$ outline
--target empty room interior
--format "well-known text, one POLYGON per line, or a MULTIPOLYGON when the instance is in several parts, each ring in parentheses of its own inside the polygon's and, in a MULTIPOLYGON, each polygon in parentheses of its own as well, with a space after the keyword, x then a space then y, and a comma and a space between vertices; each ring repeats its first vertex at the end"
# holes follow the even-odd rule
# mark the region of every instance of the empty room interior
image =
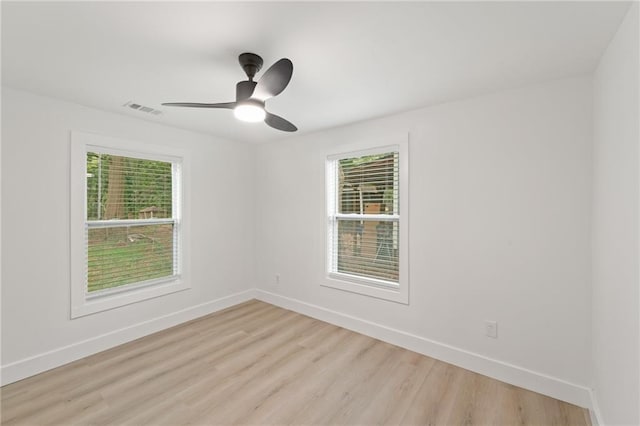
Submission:
POLYGON ((1 2, 1 420, 3 425, 282 425, 640 425, 640 5, 639 1, 309 2, 1 2))

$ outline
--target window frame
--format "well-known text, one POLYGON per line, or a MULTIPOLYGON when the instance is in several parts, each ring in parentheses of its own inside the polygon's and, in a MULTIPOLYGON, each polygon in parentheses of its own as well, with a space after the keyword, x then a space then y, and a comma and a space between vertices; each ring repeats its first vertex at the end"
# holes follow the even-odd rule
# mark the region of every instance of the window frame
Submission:
MULTIPOLYGON (((71 132, 70 211, 71 301, 71 319, 76 318, 192 288, 186 276, 186 244, 188 240, 188 229, 184 220, 186 211, 185 190, 188 186, 189 156, 184 150, 82 132, 71 132), (86 157, 91 152, 172 163, 172 190, 173 218, 169 219, 145 220, 145 224, 151 225, 151 222, 174 223, 174 244, 178 246, 175 251, 177 258, 173 275, 105 290, 90 294, 87 288, 87 254, 88 246, 85 233, 89 222, 98 222, 87 219, 87 200, 86 157)), ((100 226, 120 226, 135 225, 139 220, 115 220, 100 226)))
POLYGON ((357 143, 344 146, 334 152, 327 154, 325 161, 325 236, 326 240, 325 255, 325 279, 321 286, 333 288, 372 297, 409 305, 409 229, 408 210, 409 204, 408 200, 409 182, 408 134, 389 136, 385 138, 377 138, 368 142, 357 143), (353 219, 360 215, 352 215, 342 214, 337 211, 337 184, 335 163, 342 159, 380 154, 390 152, 398 152, 399 204, 399 215, 365 215, 369 219, 397 220, 399 229, 398 254, 398 268, 399 278, 397 284, 379 279, 340 272, 334 270, 337 239, 332 237, 337 222, 337 218, 341 216, 353 219))

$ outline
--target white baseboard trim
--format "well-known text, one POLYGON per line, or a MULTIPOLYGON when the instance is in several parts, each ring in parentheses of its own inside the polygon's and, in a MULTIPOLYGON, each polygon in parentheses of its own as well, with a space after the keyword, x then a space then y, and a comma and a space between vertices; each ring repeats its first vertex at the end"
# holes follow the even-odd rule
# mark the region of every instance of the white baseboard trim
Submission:
POLYGON ((255 297, 259 300, 315 318, 440 360, 513 385, 517 386, 586 408, 592 409, 592 396, 590 388, 491 358, 442 343, 345 314, 256 288, 255 297))
POLYGON ((63 347, 4 365, 0 369, 0 384, 5 385, 102 351, 165 329, 253 299, 255 295, 254 288, 207 302, 123 328, 63 347))
POLYGON ((602 418, 596 394, 594 390, 591 390, 590 393, 591 400, 590 415, 592 426, 604 426, 605 424, 602 418))
POLYGON ((66 346, 4 365, 0 367, 0 384, 3 386, 119 345, 214 312, 248 301, 254 298, 399 346, 517 386, 537 392, 583 407, 589 408, 593 425, 603 425, 596 398, 591 389, 550 376, 422 337, 308 303, 259 289, 250 289, 245 291, 207 302, 66 346))

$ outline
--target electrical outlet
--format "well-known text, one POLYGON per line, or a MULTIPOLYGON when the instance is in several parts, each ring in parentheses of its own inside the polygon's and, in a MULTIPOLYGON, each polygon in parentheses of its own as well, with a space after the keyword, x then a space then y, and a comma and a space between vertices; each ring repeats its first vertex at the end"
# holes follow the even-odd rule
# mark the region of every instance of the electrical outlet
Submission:
POLYGON ((485 332, 486 336, 493 338, 497 338, 497 323, 498 322, 494 321, 485 320, 485 332))

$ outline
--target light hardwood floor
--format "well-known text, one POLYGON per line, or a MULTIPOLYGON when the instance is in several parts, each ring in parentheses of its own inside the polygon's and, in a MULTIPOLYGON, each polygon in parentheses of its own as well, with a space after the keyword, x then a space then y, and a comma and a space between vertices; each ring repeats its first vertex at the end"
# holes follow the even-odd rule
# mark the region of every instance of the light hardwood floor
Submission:
POLYGON ((35 424, 149 425, 206 424, 300 424, 363 425, 367 424, 448 425, 590 425, 586 410, 545 396, 521 389, 416 353, 259 301, 251 301, 94 355, 2 388, 2 425, 35 424))

